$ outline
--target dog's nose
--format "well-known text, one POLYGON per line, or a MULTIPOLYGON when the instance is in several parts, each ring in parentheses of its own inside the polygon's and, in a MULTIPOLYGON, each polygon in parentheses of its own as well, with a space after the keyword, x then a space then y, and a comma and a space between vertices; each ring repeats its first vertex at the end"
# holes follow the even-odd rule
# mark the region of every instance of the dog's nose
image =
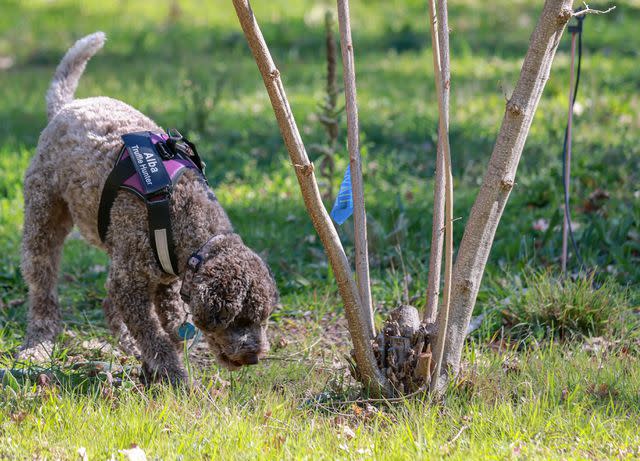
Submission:
POLYGON ((254 353, 246 353, 241 356, 239 362, 244 365, 254 365, 259 363, 259 355, 254 353))

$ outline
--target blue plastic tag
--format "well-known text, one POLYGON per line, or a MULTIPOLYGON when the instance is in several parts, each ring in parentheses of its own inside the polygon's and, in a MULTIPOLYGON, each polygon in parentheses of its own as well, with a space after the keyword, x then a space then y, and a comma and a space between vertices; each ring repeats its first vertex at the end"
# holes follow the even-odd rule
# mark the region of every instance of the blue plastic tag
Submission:
POLYGON ((342 225, 353 213, 353 197, 351 180, 350 169, 350 164, 346 170, 333 208, 330 214, 331 216, 337 224, 342 225))
POLYGON ((192 323, 188 322, 183 322, 180 326, 177 331, 179 337, 183 340, 190 340, 194 338, 196 334, 196 327, 192 323))

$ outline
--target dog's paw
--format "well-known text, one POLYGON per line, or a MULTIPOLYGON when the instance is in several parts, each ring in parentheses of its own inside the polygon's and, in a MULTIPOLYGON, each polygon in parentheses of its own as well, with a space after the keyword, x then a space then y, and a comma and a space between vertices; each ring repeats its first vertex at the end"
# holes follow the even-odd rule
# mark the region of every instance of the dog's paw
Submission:
POLYGON ((189 388, 189 382, 187 374, 184 369, 176 367, 153 367, 146 363, 143 363, 141 370, 141 381, 145 386, 149 386, 155 383, 168 383, 177 388, 189 388))
POLYGON ((126 337, 120 336, 118 339, 118 346, 125 354, 133 357, 138 360, 141 360, 141 355, 140 351, 135 342, 131 336, 127 334, 126 337))
POLYGON ((16 355, 16 359, 22 361, 38 362, 39 363, 47 362, 51 360, 53 349, 53 341, 42 341, 44 342, 36 343, 28 342, 19 349, 16 355))

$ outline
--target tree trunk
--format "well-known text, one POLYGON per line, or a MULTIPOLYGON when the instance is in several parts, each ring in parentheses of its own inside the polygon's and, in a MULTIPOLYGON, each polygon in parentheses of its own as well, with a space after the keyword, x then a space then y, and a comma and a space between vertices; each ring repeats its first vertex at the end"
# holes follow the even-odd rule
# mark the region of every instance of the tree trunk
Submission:
POLYGON ((572 16, 572 0, 546 0, 538 23, 531 37, 529 47, 523 63, 519 79, 512 95, 506 106, 505 114, 481 188, 471 211, 460 246, 453 273, 451 317, 447 328, 443 364, 436 393, 442 393, 450 381, 459 371, 461 356, 467 329, 470 321, 484 270, 499 222, 515 180, 515 175, 522 151, 539 101, 550 72, 552 62, 566 24, 572 16))
POLYGON ((313 165, 309 161, 306 151, 289 105, 279 72, 276 68, 248 0, 232 0, 242 28, 261 74, 273 108, 286 147, 293 164, 307 210, 324 247, 338 284, 338 288, 343 301, 349 329, 351 333, 359 376, 364 385, 368 387, 373 395, 386 396, 391 394, 390 384, 384 375, 378 369, 369 338, 370 334, 367 320, 363 314, 359 294, 347 259, 338 235, 322 202, 315 177, 313 165))
POLYGON ((363 190, 363 182, 360 149, 359 144, 359 130, 357 100, 354 55, 351 33, 349 5, 348 0, 337 0, 338 18, 340 32, 344 82, 345 88, 345 107, 347 115, 348 147, 349 152, 354 208, 354 216, 355 263, 357 278, 357 282, 364 316, 367 320, 371 340, 375 335, 369 271, 369 264, 365 206, 363 190))

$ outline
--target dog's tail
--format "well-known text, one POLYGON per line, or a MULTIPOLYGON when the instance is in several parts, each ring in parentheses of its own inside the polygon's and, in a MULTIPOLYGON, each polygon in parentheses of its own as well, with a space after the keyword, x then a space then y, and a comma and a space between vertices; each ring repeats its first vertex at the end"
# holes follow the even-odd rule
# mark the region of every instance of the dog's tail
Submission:
POLYGON ((59 111, 63 106, 72 101, 80 78, 84 71, 87 63, 90 58, 102 48, 106 40, 106 35, 102 32, 96 32, 77 41, 67 52, 61 61, 57 68, 47 93, 46 97, 48 117, 50 121, 59 111))

